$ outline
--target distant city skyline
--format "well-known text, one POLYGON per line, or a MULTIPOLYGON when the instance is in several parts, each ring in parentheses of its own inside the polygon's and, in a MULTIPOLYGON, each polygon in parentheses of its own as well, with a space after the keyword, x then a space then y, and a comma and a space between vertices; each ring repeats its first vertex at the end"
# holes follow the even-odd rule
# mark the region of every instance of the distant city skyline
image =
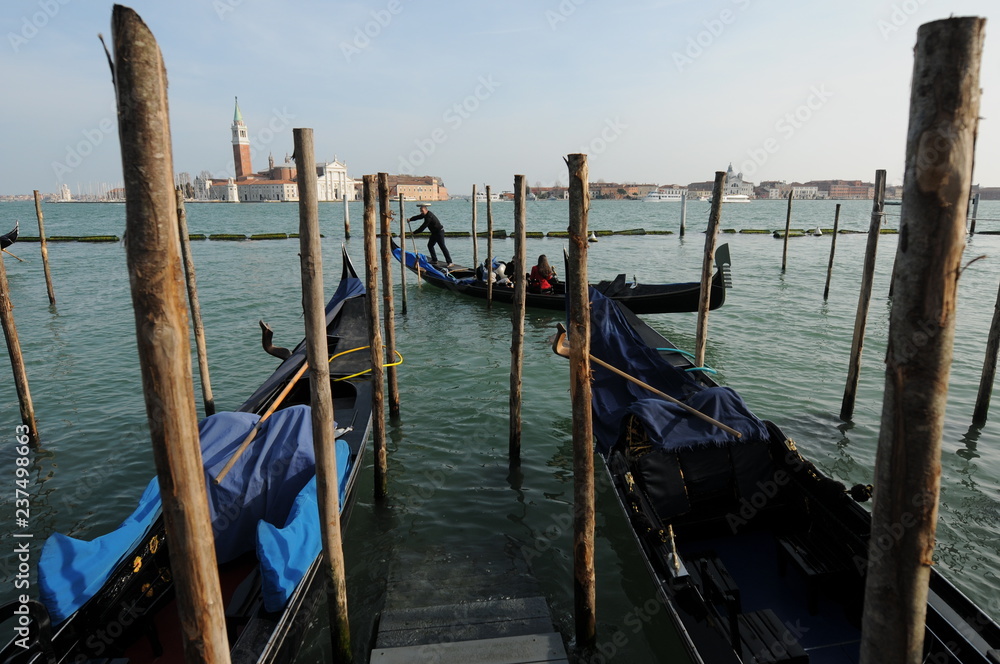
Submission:
MULTIPOLYGON (((1000 131, 995 128, 1000 92, 990 84, 1000 79, 1000 44, 990 19, 1000 16, 1000 7, 988 0, 862 0, 806 5, 789 0, 627 1, 611 6, 579 0, 514 1, 502 4, 391 0, 344 4, 305 0, 290 11, 283 5, 242 0, 180 1, 169 5, 142 0, 131 4, 150 27, 159 42, 168 72, 174 164, 176 172, 232 174, 232 150, 229 140, 233 98, 239 96, 255 163, 292 153, 292 127, 313 127, 318 160, 345 162, 351 177, 378 172, 439 176, 453 195, 471 194, 472 183, 510 190, 515 172, 544 185, 566 181, 565 154, 587 152, 591 180, 677 184, 706 180, 730 164, 749 181, 872 180, 876 169, 887 169, 889 184, 901 184, 913 49, 918 25, 949 16, 978 15, 988 19, 980 80, 983 88, 974 183, 1000 186, 1000 131)), ((0 109, 7 157, 0 166, 0 194, 55 193, 64 183, 75 193, 117 187, 122 180, 113 87, 98 32, 110 41, 110 7, 64 0, 12 0, 3 6, 5 43, 0 56, 11 101, 0 109)))

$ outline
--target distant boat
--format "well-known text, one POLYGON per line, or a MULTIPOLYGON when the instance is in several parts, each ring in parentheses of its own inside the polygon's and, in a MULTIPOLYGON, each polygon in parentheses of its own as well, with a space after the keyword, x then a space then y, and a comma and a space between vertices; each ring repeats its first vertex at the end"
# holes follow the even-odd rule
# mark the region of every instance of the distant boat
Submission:
MULTIPOLYGON (((722 203, 745 203, 750 202, 751 198, 747 195, 733 194, 735 195, 724 195, 722 199, 722 203)), ((711 202, 711 198, 707 200, 711 202)))
MULTIPOLYGON (((478 191, 476 195, 475 201, 478 203, 483 202, 487 202, 486 192, 482 191, 478 191)), ((502 201, 500 194, 491 192, 490 196, 490 200, 494 202, 502 201)))
POLYGON ((683 200, 683 196, 681 192, 676 190, 661 190, 657 189, 649 192, 642 200, 645 202, 679 202, 683 200))

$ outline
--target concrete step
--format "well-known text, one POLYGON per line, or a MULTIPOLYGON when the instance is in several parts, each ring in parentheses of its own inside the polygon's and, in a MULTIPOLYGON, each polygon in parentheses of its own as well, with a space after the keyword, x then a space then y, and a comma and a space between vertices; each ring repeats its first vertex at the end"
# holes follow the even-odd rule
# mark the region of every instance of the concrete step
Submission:
POLYGON ((478 664, 569 664, 559 633, 554 632, 538 634, 422 645, 393 648, 377 648, 372 651, 371 664, 420 664, 424 663, 447 664, 469 664, 474 662, 478 664))

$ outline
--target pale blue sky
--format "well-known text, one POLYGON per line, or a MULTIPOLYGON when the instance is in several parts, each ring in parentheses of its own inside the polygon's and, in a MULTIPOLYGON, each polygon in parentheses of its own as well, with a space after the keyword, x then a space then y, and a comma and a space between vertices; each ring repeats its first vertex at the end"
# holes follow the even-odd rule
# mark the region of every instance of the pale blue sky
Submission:
MULTIPOLYGON (((473 182, 510 190, 514 173, 526 173, 530 185, 566 182, 565 153, 588 152, 591 180, 674 183, 708 180, 731 162, 751 180, 872 179, 876 168, 886 168, 890 183, 901 183, 914 38, 918 25, 950 15, 989 18, 981 79, 983 90, 975 181, 990 187, 1000 182, 1000 20, 997 0, 842 0, 835 2, 776 0, 641 1, 551 0, 458 3, 435 0, 373 0, 366 2, 231 0, 141 0, 131 4, 151 28, 163 52, 168 73, 175 170, 196 174, 205 169, 223 177, 232 167, 230 127, 235 95, 258 148, 253 167, 264 168, 270 150, 280 162, 292 149, 292 127, 313 127, 318 158, 345 160, 353 177, 381 171, 439 175, 454 194, 469 194, 473 182)), ((4 157, 0 162, 0 194, 54 191, 64 181, 75 192, 122 181, 111 79, 97 32, 110 41, 111 4, 84 0, 4 0, 0 62, 4 100, 0 107, 4 157)))

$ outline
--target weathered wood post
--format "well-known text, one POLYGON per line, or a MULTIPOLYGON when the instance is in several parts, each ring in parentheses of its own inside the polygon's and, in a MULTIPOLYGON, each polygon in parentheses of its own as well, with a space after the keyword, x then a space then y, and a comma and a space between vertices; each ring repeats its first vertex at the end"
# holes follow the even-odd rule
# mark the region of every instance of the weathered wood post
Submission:
POLYGON ((844 421, 850 421, 853 415, 856 399, 867 318, 870 305, 874 274, 877 245, 880 234, 880 225, 883 218, 886 177, 886 170, 876 170, 873 205, 867 241, 859 299, 854 330, 847 383, 842 403, 840 418, 844 421))
MULTIPOLYGON (((13 307, 10 298, 10 288, 2 255, 0 255, 0 322, 2 326, 11 363, 16 391, 18 396, 21 420, 28 430, 27 434, 31 443, 37 444, 39 440, 37 425, 23 357, 12 311, 13 307)), ((18 429, 19 434, 24 430, 18 429)))
POLYGON ((706 243, 702 269, 696 339, 695 358, 695 366, 699 367, 704 366, 707 341, 708 322, 711 293, 712 270, 721 216, 722 199, 726 181, 726 172, 716 171, 709 222, 706 231, 706 243))
POLYGON ((686 222, 687 191, 686 190, 681 193, 681 214, 680 221, 679 236, 683 238, 685 234, 686 222))
POLYGON ((839 228, 839 218, 842 204, 838 203, 835 210, 835 219, 832 239, 826 280, 823 297, 824 301, 828 299, 834 261, 836 245, 839 228))
POLYGON ((477 217, 477 203, 476 199, 477 195, 477 188, 476 184, 472 184, 472 206, 471 219, 472 237, 473 267, 477 268, 479 264, 478 253, 477 217))
POLYGON ((488 309, 492 308, 492 301, 493 281, 489 275, 492 271, 493 249, 493 228, 494 230, 492 209, 491 190, 490 185, 486 185, 487 225, 487 253, 486 264, 488 265, 486 273, 487 303, 488 309))
POLYGON ((1000 350, 1000 290, 998 295, 990 328, 979 389, 972 419, 974 425, 981 426, 986 423, 996 374, 998 354, 1000 350))
POLYGON ((344 233, 345 239, 350 239, 351 236, 350 231, 349 198, 346 188, 343 194, 344 220, 344 233))
POLYGON ((43 265, 44 274, 46 282, 48 297, 51 306, 55 306, 56 302, 50 268, 48 260, 47 242, 44 227, 44 221, 39 190, 33 190, 36 214, 39 229, 40 249, 43 265))
POLYGON ((794 190, 790 189, 788 195, 785 229, 783 243, 781 271, 783 274, 786 270, 787 260, 787 249, 790 230, 790 223, 792 212, 792 203, 794 190))
POLYGON ((976 231, 976 224, 978 215, 978 211, 980 199, 980 193, 976 193, 973 199, 973 206, 972 215, 969 233, 974 235, 976 231))
POLYGON ((175 190, 181 251, 184 266, 188 298, 196 346, 200 379, 202 386, 205 415, 209 416, 215 414, 215 407, 207 358, 207 348, 203 323, 197 289, 195 268, 192 255, 185 210, 183 192, 179 189, 175 190))
MULTIPOLYGON (((589 352, 590 344, 590 309, 587 267, 589 195, 587 158, 585 154, 572 154, 568 156, 569 184, 569 260, 566 284, 570 307, 568 325, 570 348, 570 382, 573 420, 574 522, 574 603, 577 646, 586 652, 594 648, 596 641, 596 603, 594 549, 595 513, 594 458, 589 352)), ((519 281, 525 278, 519 273, 519 281)))
POLYGON ((405 247, 406 231, 406 225, 404 197, 401 192, 398 196, 399 217, 400 259, 401 297, 402 299, 401 308, 401 313, 406 316, 407 313, 406 270, 406 251, 405 247))
POLYGON ((378 186, 381 245, 382 289, 385 315, 383 316, 385 357, 388 365, 386 374, 388 389, 389 412, 391 417, 398 417, 400 413, 400 398, 395 359, 394 303, 392 286, 391 253, 391 231, 392 213, 390 205, 388 177, 388 173, 378 173, 378 186))
POLYGON ((882 416, 877 455, 860 661, 869 664, 916 664, 922 661, 929 579, 934 548, 941 472, 941 441, 953 347, 957 289, 966 237, 966 217, 980 98, 979 71, 986 20, 967 16, 926 23, 918 29, 913 70, 898 254, 899 287, 891 310, 882 416))
POLYGON ((378 299, 378 259, 376 245, 376 207, 377 175, 364 175, 363 180, 364 218, 364 239, 366 274, 366 296, 368 311, 370 358, 371 358, 373 391, 372 398, 372 437, 374 448, 375 497, 380 500, 387 495, 387 465, 384 382, 384 356, 378 299))
MULTIPOLYGON (((511 351, 509 445, 509 459, 512 464, 520 462, 521 436, 522 430, 521 423, 522 383, 524 356, 525 311, 526 284, 524 278, 515 280, 512 314, 512 342, 511 351)), ((526 181, 524 175, 514 175, 514 254, 516 263, 523 264, 526 256, 526 181)))
POLYGON ((126 256, 135 313, 137 344, 148 420, 160 490, 163 516, 170 544, 171 573, 173 577, 186 662, 229 663, 230 655, 203 468, 193 386, 187 312, 184 297, 168 112, 166 72, 157 42, 139 16, 132 10, 116 4, 113 11, 114 66, 126 204, 126 256))
POLYGON ((345 566, 340 521, 339 488, 335 441, 334 411, 329 368, 329 354, 323 286, 322 252, 318 205, 318 184, 315 174, 315 156, 312 128, 294 128, 293 135, 299 194, 299 213, 300 257, 307 357, 311 398, 311 420, 316 470, 316 488, 323 548, 323 575, 326 587, 334 662, 352 662, 352 653, 348 615, 345 566))

